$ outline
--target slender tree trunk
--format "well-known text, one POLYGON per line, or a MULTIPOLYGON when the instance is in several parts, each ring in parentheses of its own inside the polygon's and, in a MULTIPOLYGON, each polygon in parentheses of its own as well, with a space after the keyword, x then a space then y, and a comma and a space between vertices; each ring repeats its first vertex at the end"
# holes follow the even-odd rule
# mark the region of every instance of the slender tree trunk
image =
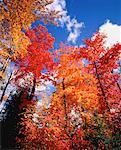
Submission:
POLYGON ((12 71, 11 73, 6 84, 1 97, 0 102, 2 102, 4 96, 7 88, 9 84, 12 74, 12 71))
POLYGON ((6 61, 3 67, 2 68, 2 73, 3 75, 7 67, 7 63, 9 62, 9 56, 8 58, 7 56, 6 61))
MULTIPOLYGON (((68 117, 67 112, 67 108, 66 95, 64 93, 63 97, 63 101, 65 113, 65 128, 67 128, 67 121, 68 117)), ((65 87, 64 80, 63 78, 62 85, 63 90, 65 90, 65 87)))
POLYGON ((29 98, 31 101, 34 96, 36 83, 36 78, 34 76, 33 83, 31 94, 29 98))
POLYGON ((118 87, 120 92, 121 92, 121 88, 118 82, 117 81, 117 85, 118 87))
POLYGON ((99 76, 97 67, 95 62, 94 61, 94 66, 96 70, 96 76, 98 80, 99 86, 101 90, 103 97, 105 101, 105 103, 108 109, 108 111, 110 111, 109 104, 108 104, 106 96, 101 82, 99 76))
MULTIPOLYGON (((68 120, 67 109, 67 105, 66 96, 64 93, 63 97, 63 101, 65 113, 65 126, 64 126, 66 133, 69 138, 71 142, 71 146, 72 150, 74 150, 74 144, 73 139, 73 135, 69 134, 67 130, 68 124, 68 120)), ((65 90, 64 78, 63 77, 62 85, 62 89, 65 90)))

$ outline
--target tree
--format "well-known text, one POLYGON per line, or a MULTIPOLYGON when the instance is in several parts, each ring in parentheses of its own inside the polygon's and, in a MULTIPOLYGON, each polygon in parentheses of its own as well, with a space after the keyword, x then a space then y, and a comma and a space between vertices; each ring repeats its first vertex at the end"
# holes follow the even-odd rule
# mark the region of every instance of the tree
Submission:
MULTIPOLYGON (((17 72, 16 71, 17 77, 16 75, 15 81, 18 81, 17 84, 18 86, 21 79, 25 80, 24 79, 28 76, 30 78, 30 82, 32 83, 31 79, 33 82, 32 93, 30 94, 34 95, 35 88, 37 81, 38 80, 42 77, 43 78, 47 78, 47 76, 44 77, 41 72, 43 69, 47 69, 50 72, 53 67, 54 63, 52 54, 49 50, 53 48, 53 46, 54 38, 48 33, 46 28, 42 26, 40 26, 38 27, 33 29, 26 32, 26 37, 27 35, 30 39, 31 44, 28 46, 27 53, 23 59, 19 59, 16 63, 17 67, 19 68, 17 72)), ((26 87, 28 86, 28 88, 31 84, 29 85, 29 83, 26 87)), ((28 79, 27 80, 28 82, 28 79)))
MULTIPOLYGON (((23 147, 31 147, 47 149, 82 149, 86 148, 97 149, 111 149, 119 146, 118 139, 119 141, 119 120, 114 126, 115 119, 119 119, 119 114, 117 118, 113 119, 114 115, 112 115, 112 108, 117 105, 120 98, 119 91, 120 93, 119 77, 118 73, 114 73, 113 69, 117 68, 117 62, 119 57, 121 46, 118 44, 109 49, 104 47, 104 43, 105 37, 99 33, 96 33, 92 39, 87 39, 85 42, 85 46, 78 48, 73 47, 69 47, 62 45, 61 49, 56 52, 57 59, 58 65, 54 69, 54 74, 56 74, 56 90, 51 96, 51 102, 48 108, 46 103, 39 111, 36 111, 36 108, 33 109, 36 115, 36 120, 32 121, 33 119, 31 112, 29 109, 30 105, 28 105, 22 124, 25 126, 25 133, 22 127, 22 132, 26 137, 22 139, 19 139, 23 147), (85 64, 85 58, 89 62, 85 64), (28 116, 28 110, 31 115, 31 117, 28 116)), ((121 109, 117 109, 118 112, 121 109)))
POLYGON ((97 79, 97 84, 100 96, 100 103, 102 103, 102 105, 103 109, 101 108, 103 110, 107 110, 110 111, 110 110, 113 105, 113 103, 118 103, 120 95, 120 85, 118 84, 119 81, 119 74, 115 73, 113 73, 113 70, 117 68, 121 47, 121 45, 119 44, 114 45, 112 48, 108 48, 104 47, 105 39, 106 38, 105 36, 100 34, 101 33, 97 33, 92 37, 94 38, 85 40, 85 44, 86 46, 82 48, 80 48, 80 55, 87 59, 89 62, 88 66, 90 71, 97 79), (117 84, 119 85, 118 87, 117 84))
MULTIPOLYGON (((85 40, 85 47, 81 47, 78 53, 80 54, 80 58, 83 57, 87 59, 88 61, 87 67, 89 68, 89 73, 93 74, 96 78, 97 80, 97 84, 99 95, 100 107, 100 111, 97 113, 103 113, 104 123, 110 125, 104 128, 105 127, 101 128, 104 130, 108 129, 107 135, 111 135, 112 134, 112 140, 111 137, 110 136, 108 137, 105 136, 105 138, 109 138, 111 140, 107 140, 109 141, 113 140, 113 138, 115 139, 119 138, 119 132, 120 124, 119 126, 120 106, 120 99, 121 95, 120 90, 120 72, 118 71, 115 72, 115 69, 118 70, 119 64, 118 64, 120 56, 121 49, 121 45, 119 44, 117 44, 111 47, 112 48, 107 48, 104 46, 105 40, 106 37, 98 32, 95 34, 94 34, 93 38, 85 40), (111 130, 109 132, 109 126, 111 130)), ((112 147, 118 147, 118 142, 114 143, 112 142, 112 144, 109 142, 107 143, 112 147)))
POLYGON ((46 23, 50 23, 56 24, 55 19, 57 16, 58 18, 58 12, 53 11, 49 11, 46 6, 50 4, 54 1, 52 0, 44 0, 40 1, 36 0, 31 0, 28 2, 27 0, 21 1, 11 1, 5 0, 0 2, 0 10, 1 14, 0 19, 0 60, 1 58, 2 62, 0 62, 0 76, 1 80, 3 80, 7 78, 6 73, 11 64, 11 62, 15 62, 18 58, 22 58, 26 55, 27 51, 27 48, 30 43, 28 38, 25 34, 26 30, 28 30, 33 22, 37 20, 41 20, 45 22, 46 23))
POLYGON ((91 145, 84 137, 83 127, 87 125, 90 121, 91 117, 95 112, 98 108, 98 100, 97 89, 95 80, 92 75, 88 75, 88 73, 81 60, 77 61, 73 56, 73 54, 75 50, 73 47, 67 47, 65 46, 57 52, 59 57, 59 64, 55 69, 56 74, 57 72, 56 81, 57 79, 56 91, 51 98, 51 104, 50 108, 46 109, 46 105, 45 104, 43 109, 39 111, 38 116, 40 122, 38 123, 41 124, 42 122, 42 126, 39 130, 36 125, 32 124, 30 117, 27 121, 26 118, 23 123, 26 127, 26 131, 24 134, 26 137, 26 142, 24 139, 22 144, 25 145, 24 141, 25 142, 28 143, 28 141, 32 141, 28 144, 32 146, 30 143, 33 143, 33 145, 37 145, 35 147, 39 145, 40 147, 45 145, 46 148, 64 149, 77 148, 83 148, 87 146, 91 145), (30 138, 31 134, 36 136, 30 138), (92 89, 92 85, 93 83, 93 87, 92 89), (35 134, 34 132, 36 132, 36 135, 35 134), (29 128, 27 126, 28 124, 29 128))
POLYGON ((54 23, 54 19, 58 16, 57 13, 58 12, 52 11, 50 13, 46 6, 49 4, 50 4, 54 1, 52 0, 44 0, 40 1, 36 0, 31 0, 28 2, 27 0, 21 1, 16 0, 18 1, 11 0, 13 1, 4 0, 6 1, 2 1, 0 7, 1 15, 0 20, 1 32, 0 37, 1 41, 0 46, 3 51, 5 51, 6 50, 8 54, 12 55, 12 59, 15 59, 19 57, 24 54, 25 54, 27 45, 29 44, 27 38, 22 31, 23 30, 27 30, 35 20, 40 20, 40 19, 47 23, 52 22, 54 23))
MULTIPOLYGON (((28 46, 27 53, 24 58, 17 59, 16 63, 15 63, 17 70, 15 74, 12 77, 12 73, 7 83, 2 95, 1 100, 1 102, 3 98, 5 93, 6 88, 10 81, 11 79, 13 85, 16 85, 17 89, 16 88, 17 94, 18 95, 13 96, 11 101, 13 101, 13 106, 9 106, 11 109, 11 107, 14 109, 9 112, 9 117, 7 117, 6 122, 2 124, 4 125, 1 127, 5 127, 4 126, 8 129, 7 132, 5 132, 6 137, 7 135, 13 139, 16 138, 12 135, 16 135, 19 130, 19 125, 17 128, 17 122, 20 121, 21 121, 21 115, 17 115, 24 113, 24 110, 21 109, 22 105, 25 106, 28 104, 30 105, 33 98, 34 97, 36 96, 35 91, 36 86, 41 83, 40 80, 41 79, 47 79, 49 78, 48 74, 44 75, 41 73, 43 69, 45 69, 51 71, 51 68, 52 70, 54 64, 53 59, 53 57, 50 51, 49 50, 53 48, 53 46, 54 38, 48 32, 46 28, 42 26, 40 26, 38 27, 27 31, 26 34, 30 40, 31 44, 28 46), (12 121, 14 122, 10 123, 10 119, 14 120, 12 121), (10 127, 7 128, 8 124, 10 127), (14 128, 14 130, 10 129, 13 128, 14 128), (8 134, 11 132, 11 135, 8 134), (16 134, 13 133, 16 132, 16 134), (13 125, 14 127, 11 126, 13 125), (22 83, 23 81, 23 85, 22 83)), ((6 146, 4 147, 5 149, 7 145, 8 147, 6 148, 14 148, 9 146, 13 145, 16 146, 15 143, 16 142, 12 140, 5 145, 4 143, 7 143, 2 140, 3 141, 2 146, 6 146)), ((8 138, 3 136, 3 138, 7 139, 8 138)), ((4 136, 4 131, 3 134, 4 136)))

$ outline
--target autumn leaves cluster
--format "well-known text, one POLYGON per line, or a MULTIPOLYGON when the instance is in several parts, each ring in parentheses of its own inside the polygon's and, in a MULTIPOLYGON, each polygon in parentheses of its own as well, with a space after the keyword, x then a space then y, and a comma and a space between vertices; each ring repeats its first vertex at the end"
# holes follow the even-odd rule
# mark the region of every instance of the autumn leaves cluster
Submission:
POLYGON ((119 136, 120 124, 119 120, 120 116, 120 99, 121 95, 120 78, 120 71, 121 67, 120 60, 121 45, 117 43, 112 48, 105 47, 105 41, 106 37, 98 32, 94 34, 92 38, 84 40, 84 46, 77 47, 61 44, 60 49, 53 52, 53 53, 49 50, 53 49, 54 39, 44 26, 41 25, 32 29, 27 28, 37 19, 36 14, 32 14, 31 10, 43 10, 43 15, 39 18, 47 22, 54 22, 55 12, 51 13, 50 17, 45 15, 47 10, 43 7, 47 6, 47 1, 41 5, 35 1, 31 0, 29 3, 25 0, 23 2, 19 1, 19 6, 15 1, 9 2, 5 1, 5 3, 1 6, 3 14, 1 18, 2 34, 0 35, 1 41, 0 57, 2 66, 1 69, 1 83, 5 80, 7 86, 3 86, 3 91, 1 101, 3 101, 5 97, 5 92, 9 83, 10 84, 16 86, 17 93, 23 93, 19 99, 21 100, 20 113, 22 117, 18 125, 21 126, 18 136, 16 138, 19 146, 25 149, 30 149, 30 147, 34 149, 56 149, 60 150, 81 149, 112 149, 119 146, 119 136), (48 82, 54 86, 55 91, 48 95, 47 91, 44 94, 36 92, 39 87, 43 86, 43 81, 45 87, 49 86, 48 82), (14 69, 9 77, 8 68, 12 65, 14 69), (41 103, 41 107, 37 108, 37 103, 40 99, 41 103), (13 11, 13 7, 15 7, 16 12, 13 11), (20 12, 23 7, 25 11, 20 12), (7 9, 5 13, 5 8, 7 9), (43 73, 41 72, 47 70, 43 73))
MULTIPOLYGON (((28 53, 24 59, 19 62, 19 67, 18 72, 24 72, 24 75, 32 72, 32 80, 31 99, 26 100, 24 96, 24 101, 31 100, 30 104, 22 104, 24 109, 26 109, 25 113, 25 117, 20 124, 23 126, 20 130, 20 134, 24 134, 25 138, 19 140, 19 135, 17 138, 23 147, 27 148, 31 146, 36 148, 41 147, 42 149, 46 148, 55 149, 83 149, 87 147, 91 149, 96 148, 102 148, 107 149, 119 146, 118 140, 120 124, 119 120, 120 114, 120 94, 121 90, 120 85, 120 76, 119 72, 120 64, 119 58, 120 54, 121 45, 117 44, 110 48, 106 48, 104 45, 105 37, 98 32, 94 34, 95 39, 89 39, 85 40, 85 45, 78 48, 62 44, 60 49, 55 51, 53 55, 47 50, 51 49, 54 40, 49 33, 44 34, 45 39, 43 40, 40 30, 44 32, 45 28, 41 26, 32 30, 29 35, 32 35, 30 46, 28 48, 28 53), (44 95, 41 95, 41 102, 43 103, 39 109, 38 109, 35 104, 38 99, 39 92, 37 95, 36 90, 38 82, 41 86, 41 78, 46 81, 50 81, 54 86, 56 90, 48 98, 44 95), (46 72, 44 75, 40 71, 46 67, 46 72), (31 34, 32 31, 35 35, 31 34), (33 109, 33 103, 35 106, 33 109), (34 114, 36 114, 34 119, 34 114), (56 61, 53 59, 56 58, 56 61)), ((23 93, 26 95, 28 91, 23 93)), ((20 76, 16 79, 19 80, 20 76)), ((23 74, 21 77, 23 78, 23 74)))

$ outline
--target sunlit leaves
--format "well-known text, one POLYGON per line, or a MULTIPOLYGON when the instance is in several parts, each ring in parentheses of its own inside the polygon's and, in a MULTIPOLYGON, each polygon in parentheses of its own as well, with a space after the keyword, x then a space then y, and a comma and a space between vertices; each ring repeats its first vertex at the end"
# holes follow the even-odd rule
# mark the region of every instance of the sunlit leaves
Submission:
POLYGON ((52 54, 48 51, 53 48, 53 46, 54 38, 48 33, 46 28, 42 26, 37 27, 39 28, 35 28, 32 30, 28 30, 26 33, 26 34, 30 40, 31 44, 28 46, 27 51, 27 52, 24 58, 19 60, 17 63, 18 63, 20 67, 20 71, 22 71, 26 74, 31 72, 34 76, 38 78, 41 74, 42 69, 46 69, 45 68, 50 70, 52 67, 54 63, 53 61, 52 54))
POLYGON ((43 1, 36 0, 32 0, 28 1, 26 0, 18 1, 20 0, 14 1, 15 0, 8 1, 10 0, 0 1, 0 12, 1 16, 0 17, 0 54, 1 52, 0 56, 5 57, 8 55, 9 59, 13 61, 17 60, 19 58, 23 58, 25 55, 27 51, 27 47, 29 44, 29 39, 25 36, 24 32, 29 29, 33 22, 37 20, 42 20, 47 23, 51 23, 50 22, 55 24, 55 18, 58 17, 58 12, 53 11, 49 11, 47 8, 47 5, 52 3, 54 1, 52 0, 41 0, 43 1))

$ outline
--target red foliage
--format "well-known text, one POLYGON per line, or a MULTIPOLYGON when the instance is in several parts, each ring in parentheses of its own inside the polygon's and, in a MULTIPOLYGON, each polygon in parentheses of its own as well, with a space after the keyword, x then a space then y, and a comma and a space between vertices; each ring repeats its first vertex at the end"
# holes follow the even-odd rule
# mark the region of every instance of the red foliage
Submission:
POLYGON ((112 48, 107 48, 104 46, 105 40, 106 37, 97 32, 93 37, 93 38, 85 40, 85 47, 81 47, 80 50, 80 56, 87 59, 89 62, 89 64, 87 66, 89 70, 89 72, 94 74, 94 75, 97 79, 97 86, 99 91, 101 106, 101 110, 105 110, 105 109, 109 111, 113 106, 115 102, 115 104, 117 103, 118 105, 121 95, 121 90, 120 86, 121 85, 117 86, 119 79, 119 74, 117 73, 115 73, 112 71, 118 67, 118 61, 120 56, 121 50, 121 45, 119 44, 114 45, 112 48))
POLYGON ((49 50, 53 48, 53 46, 54 38, 48 32, 46 28, 40 25, 40 26, 33 29, 29 30, 26 32, 26 36, 28 36, 30 40, 31 44, 28 46, 27 53, 24 58, 19 61, 19 68, 20 66, 19 72, 24 72, 24 74, 31 73, 33 74, 35 78, 37 78, 41 75, 41 71, 46 68, 48 70, 52 69, 53 63, 54 65, 52 53, 49 50))
MULTIPOLYGON (((105 48, 104 43, 105 37, 99 33, 96 33, 92 39, 85 40, 85 46, 80 48, 64 47, 57 52, 59 60, 59 65, 55 69, 57 76, 56 91, 51 97, 51 104, 49 108, 46 108, 46 104, 38 112, 35 107, 33 110, 29 107, 32 107, 32 104, 28 105, 27 103, 23 103, 28 106, 22 124, 24 127, 21 131, 26 137, 20 140, 22 146, 25 147, 25 145, 30 148, 34 147, 36 149, 47 149, 52 150, 56 149, 60 150, 83 149, 105 149, 105 144, 107 141, 111 141, 115 133, 118 135, 118 131, 113 131, 119 128, 119 122, 113 125, 112 119, 115 123, 116 118, 119 120, 119 108, 120 93, 119 76, 118 72, 114 73, 113 70, 117 68, 118 64, 117 63, 120 55, 121 45, 117 44, 110 48, 105 48), (35 121, 31 120, 34 112, 38 115, 35 121), (84 57, 87 61, 88 59, 88 64, 85 65, 83 62, 84 57), (30 118, 28 114, 32 114, 30 118), (114 120, 111 118, 115 118, 114 120)), ((26 73, 30 72, 34 74, 35 77, 39 77, 40 71, 45 64, 49 68, 50 68, 45 57, 45 52, 51 47, 44 44, 45 40, 41 46, 40 42, 41 43, 36 30, 35 29, 28 33, 28 37, 32 37, 31 40, 31 44, 28 49, 28 53, 26 57, 20 65, 20 69, 26 73), (38 63, 38 54, 44 58, 38 63), (38 45, 42 53, 41 55, 39 52, 38 45), (36 71, 36 65, 40 66, 36 71), (36 62, 34 65, 34 57, 36 62), (44 52, 44 45, 46 50, 44 52)), ((112 149, 113 148, 113 144, 109 143, 107 148, 112 149)), ((44 40, 44 35, 40 32, 41 38, 42 36, 44 40)), ((46 58, 50 57, 49 52, 46 58)), ((53 63, 50 58, 51 66, 53 63)))

